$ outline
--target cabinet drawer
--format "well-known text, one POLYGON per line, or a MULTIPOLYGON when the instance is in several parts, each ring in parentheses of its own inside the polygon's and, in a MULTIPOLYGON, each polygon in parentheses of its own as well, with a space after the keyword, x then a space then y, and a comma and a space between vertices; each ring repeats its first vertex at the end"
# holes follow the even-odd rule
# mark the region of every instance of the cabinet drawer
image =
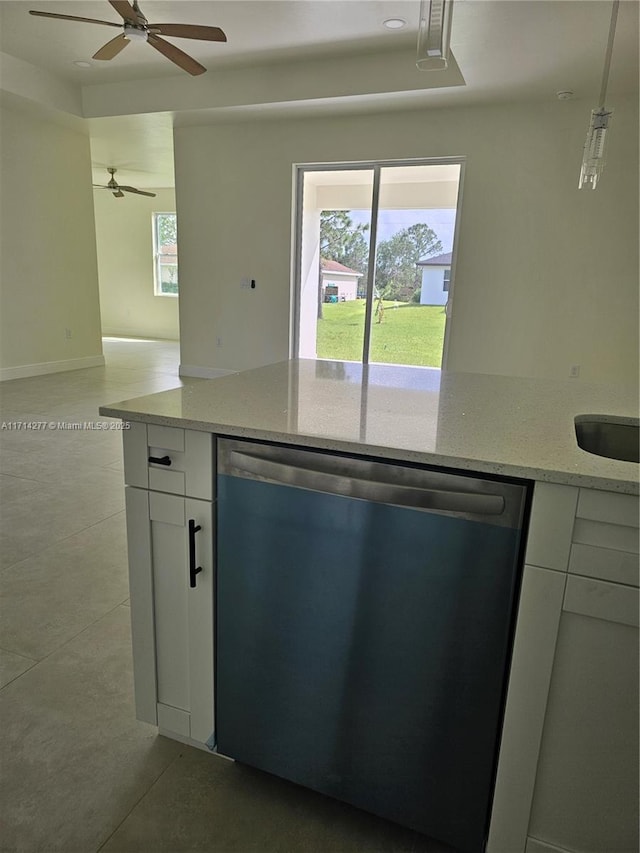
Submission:
POLYGON ((637 628, 639 623, 638 612, 638 590, 632 587, 579 577, 569 577, 566 586, 563 607, 564 611, 637 628))
POLYGON ((604 522, 576 518, 572 539, 573 543, 583 544, 612 549, 634 554, 639 554, 639 532, 637 528, 604 522))
POLYGON ((132 422, 130 429, 123 433, 125 472, 125 484, 154 491, 213 500, 212 434, 204 432, 132 422))
POLYGON ((167 450, 179 452, 183 452, 185 448, 185 430, 181 428, 166 427, 150 424, 147 427, 147 442, 149 446, 153 446, 167 450))
POLYGON ((638 554, 636 553, 588 544, 574 543, 572 544, 569 565, 569 573, 594 578, 599 578, 607 581, 634 586, 639 586, 638 554))
MULTIPOLYGON (((186 495, 186 480, 184 470, 180 470, 184 465, 184 453, 172 453, 170 458, 172 464, 172 468, 159 467, 159 464, 150 462, 148 466, 148 488, 153 491, 165 492, 177 495, 186 495)), ((156 448, 150 448, 149 459, 158 458, 164 458, 165 454, 156 448)))
POLYGON ((579 494, 578 504, 576 514, 578 518, 636 528, 640 527, 639 512, 639 498, 635 496, 581 488, 579 494))
POLYGON ((639 550, 639 500, 637 496, 605 492, 596 490, 580 489, 573 532, 568 571, 572 574, 635 586, 639 586, 638 556, 639 550))

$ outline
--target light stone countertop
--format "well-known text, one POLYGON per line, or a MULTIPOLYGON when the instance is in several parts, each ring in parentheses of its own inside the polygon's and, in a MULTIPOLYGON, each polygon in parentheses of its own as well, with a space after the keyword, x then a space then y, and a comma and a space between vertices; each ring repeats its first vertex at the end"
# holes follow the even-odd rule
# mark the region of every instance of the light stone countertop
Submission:
POLYGON ((584 383, 579 380, 558 381, 491 375, 441 372, 433 369, 303 359, 287 361, 214 379, 194 382, 175 389, 100 407, 100 414, 128 420, 200 430, 230 436, 251 438, 499 475, 634 494, 638 494, 639 464, 602 458, 579 449, 575 439, 574 416, 581 414, 611 415, 630 419, 638 417, 638 391, 634 387, 584 383))

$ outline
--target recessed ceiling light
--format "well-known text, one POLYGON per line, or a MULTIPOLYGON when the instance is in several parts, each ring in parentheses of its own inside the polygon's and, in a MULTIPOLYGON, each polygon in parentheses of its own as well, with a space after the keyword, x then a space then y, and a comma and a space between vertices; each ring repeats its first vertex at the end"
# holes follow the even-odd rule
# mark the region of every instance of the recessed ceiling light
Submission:
POLYGON ((91 62, 85 61, 73 61, 73 63, 76 67, 81 68, 91 68, 92 66, 91 62))
POLYGON ((399 17, 395 17, 384 20, 383 25, 387 28, 393 30, 402 28, 406 25, 407 21, 399 17))

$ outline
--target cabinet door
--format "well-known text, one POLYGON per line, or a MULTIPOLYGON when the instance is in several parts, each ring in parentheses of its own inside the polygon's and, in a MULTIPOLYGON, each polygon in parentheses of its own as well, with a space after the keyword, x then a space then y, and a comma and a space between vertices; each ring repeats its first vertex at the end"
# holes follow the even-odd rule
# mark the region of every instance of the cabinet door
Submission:
POLYGON ((578 577, 569 577, 560 624, 529 829, 530 841, 526 850, 565 849, 584 853, 636 853, 638 846, 637 810, 638 786, 638 590, 631 587, 578 577))
POLYGON ((156 724, 165 731, 205 743, 210 739, 214 730, 213 667, 213 568, 212 503, 127 487, 127 513, 136 710, 138 718, 156 724), (191 573, 191 562, 198 573, 191 573))
POLYGON ((559 624, 562 613, 566 577, 564 573, 534 566, 525 566, 522 583, 501 741, 487 848, 487 853, 525 853, 530 813, 559 624))

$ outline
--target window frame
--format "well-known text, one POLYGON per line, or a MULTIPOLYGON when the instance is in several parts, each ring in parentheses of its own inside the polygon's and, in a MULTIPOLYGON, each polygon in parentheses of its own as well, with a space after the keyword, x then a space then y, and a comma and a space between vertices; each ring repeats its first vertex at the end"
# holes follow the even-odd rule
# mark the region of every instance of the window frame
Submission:
MULTIPOLYGON (((454 297, 455 277, 467 159, 465 155, 451 156, 348 161, 296 163, 292 164, 293 202, 292 240, 293 246, 290 286, 289 343, 289 358, 300 358, 301 279, 302 263, 304 182, 306 173, 328 171, 372 171, 373 177, 371 208, 371 223, 369 235, 370 257, 374 257, 377 246, 377 217, 379 205, 381 170, 387 168, 440 165, 459 165, 458 190, 452 252, 452 262, 449 268, 450 276, 444 333, 441 370, 446 370, 447 366, 451 331, 451 306, 454 297)), ((366 286, 366 304, 362 359, 355 363, 369 366, 371 329, 375 291, 375 262, 369 264, 364 282, 366 286)))

